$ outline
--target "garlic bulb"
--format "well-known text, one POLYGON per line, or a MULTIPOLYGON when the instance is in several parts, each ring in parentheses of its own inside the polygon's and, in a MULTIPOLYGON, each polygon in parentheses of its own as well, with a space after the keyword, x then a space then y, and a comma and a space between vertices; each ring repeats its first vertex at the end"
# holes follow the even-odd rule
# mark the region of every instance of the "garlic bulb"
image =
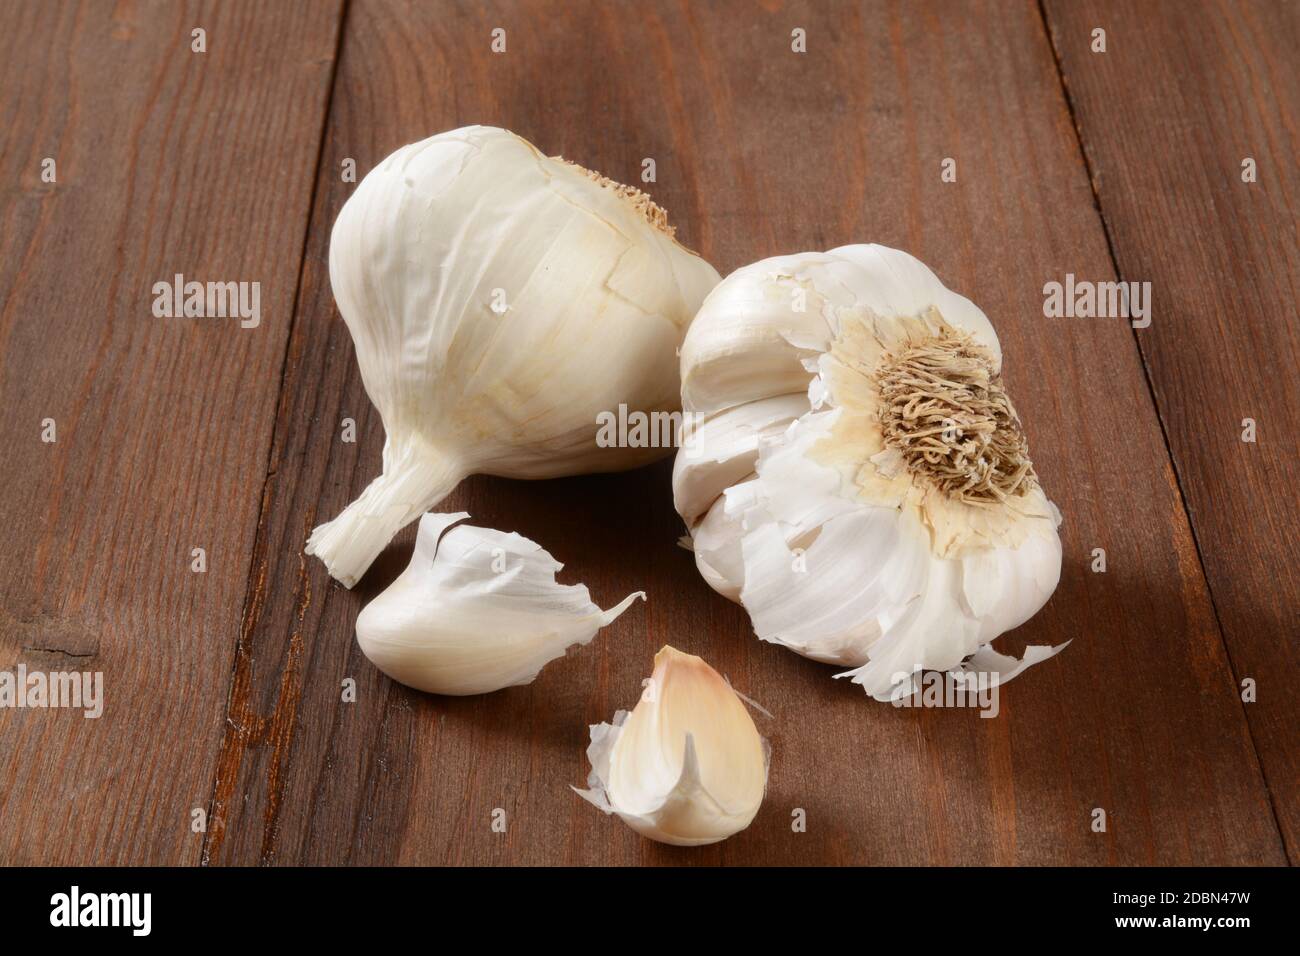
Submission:
POLYGON ((1019 419, 1001 383, 1001 349, 991 324, 975 304, 945 288, 925 265, 906 253, 875 245, 856 245, 830 251, 766 259, 731 274, 711 293, 692 324, 682 348, 683 407, 701 420, 678 456, 674 472, 675 505, 690 529, 698 567, 710 586, 747 608, 758 636, 814 659, 853 667, 846 675, 880 700, 912 694, 921 669, 950 670, 1002 633, 1026 621, 1046 602, 1058 582, 1062 556, 1058 513, 1038 484, 1019 419))
POLYGON ((365 656, 392 679, 422 691, 451 695, 473 695, 532 682, 545 664, 563 655, 569 646, 588 643, 600 629, 616 619, 642 592, 635 592, 606 612, 591 602, 586 586, 557 584, 555 574, 563 566, 537 544, 517 534, 457 524, 469 514, 428 514, 421 518, 410 566, 360 613, 356 626, 358 642, 365 656))
POLYGON ((757 813, 766 789, 768 750, 744 705, 729 684, 701 658, 664 646, 655 657, 655 670, 633 712, 618 711, 612 724, 591 725, 589 789, 575 792, 609 814, 615 813, 637 832, 659 842, 687 846, 715 843, 746 828, 757 813))
POLYGON ((708 263, 676 243, 664 213, 642 194, 540 151, 511 132, 467 126, 400 148, 364 177, 337 217, 330 243, 330 278, 335 297, 353 340, 366 391, 382 416, 386 432, 382 474, 337 518, 313 530, 305 550, 323 559, 332 575, 350 588, 397 531, 441 500, 465 475, 483 473, 519 478, 543 478, 637 467, 666 453, 662 448, 598 448, 596 415, 626 407, 649 414, 679 409, 676 351, 686 326, 719 275, 708 263))

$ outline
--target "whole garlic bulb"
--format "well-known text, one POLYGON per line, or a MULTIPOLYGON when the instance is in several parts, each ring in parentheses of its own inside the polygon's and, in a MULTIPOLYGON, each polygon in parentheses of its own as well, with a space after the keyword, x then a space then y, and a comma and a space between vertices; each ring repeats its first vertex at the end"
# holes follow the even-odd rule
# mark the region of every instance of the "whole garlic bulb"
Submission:
POLYGON ((674 504, 690 529, 697 565, 710 586, 747 608, 758 636, 814 659, 853 667, 846 675, 879 699, 910 695, 922 669, 951 670, 1002 633, 1026 621, 1048 600, 1058 582, 1062 556, 1058 513, 1038 484, 1019 419, 1001 383, 1001 348, 989 320, 971 301, 946 289, 924 264, 906 253, 876 245, 854 245, 830 251, 772 258, 738 269, 709 294, 682 347, 683 406, 701 421, 675 461, 674 504))
POLYGON ((540 546, 521 535, 459 524, 469 514, 429 514, 421 518, 415 548, 408 568, 360 612, 356 625, 358 643, 366 657, 392 679, 421 691, 448 695, 474 695, 532 682, 547 663, 564 655, 568 647, 587 643, 645 592, 635 592, 606 612, 591 602, 586 586, 558 584, 554 576, 563 566, 540 546))
POLYGON ((655 657, 655 668, 633 712, 617 711, 614 722, 590 726, 588 789, 575 792, 609 814, 616 814, 641 835, 672 845, 693 846, 718 842, 746 828, 756 815, 765 793, 769 752, 743 703, 728 683, 702 659, 665 645, 655 657))
POLYGON ((597 415, 625 405, 634 412, 673 412, 680 407, 676 355, 685 327, 719 276, 708 263, 676 243, 664 213, 641 193, 542 152, 508 131, 476 126, 446 132, 396 150, 363 179, 340 213, 332 232, 329 261, 332 290, 351 334, 366 391, 382 415, 386 432, 382 472, 340 516, 314 530, 305 550, 322 558, 332 575, 350 588, 396 532, 445 497, 464 476, 477 473, 536 479, 636 467, 666 453, 662 448, 603 448, 596 446, 597 415))

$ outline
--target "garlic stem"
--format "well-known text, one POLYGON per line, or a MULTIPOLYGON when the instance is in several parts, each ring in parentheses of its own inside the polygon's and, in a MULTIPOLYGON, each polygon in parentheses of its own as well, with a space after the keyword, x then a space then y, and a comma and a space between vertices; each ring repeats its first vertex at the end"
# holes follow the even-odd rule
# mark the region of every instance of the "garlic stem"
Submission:
POLYGON ((383 458, 383 472, 368 485, 361 495, 332 520, 315 528, 308 540, 305 551, 320 558, 332 576, 349 588, 353 586, 397 532, 450 493, 467 474, 455 461, 437 456, 421 443, 409 440, 396 452, 391 441, 386 442, 383 458))

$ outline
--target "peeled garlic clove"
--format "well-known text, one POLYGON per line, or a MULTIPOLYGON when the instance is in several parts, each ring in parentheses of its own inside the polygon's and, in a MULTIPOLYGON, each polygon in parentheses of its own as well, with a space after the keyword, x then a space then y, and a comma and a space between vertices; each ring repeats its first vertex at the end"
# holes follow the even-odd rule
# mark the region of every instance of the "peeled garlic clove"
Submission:
POLYGON ((675 412, 681 407, 676 351, 691 317, 720 276, 708 263, 675 242, 664 212, 641 193, 557 158, 550 158, 506 130, 477 126, 454 130, 399 149, 364 177, 339 214, 330 240, 330 281, 352 338, 366 391, 382 416, 386 434, 382 472, 341 515, 313 530, 305 551, 322 558, 332 576, 351 588, 397 531, 442 500, 467 474, 482 473, 519 478, 543 478, 637 467, 669 453, 663 447, 600 447, 597 442, 601 414, 675 412))
POLYGON ((665 646, 656 656, 654 672, 633 712, 618 711, 612 724, 593 725, 587 754, 592 766, 587 789, 574 791, 607 813, 615 813, 640 834, 666 844, 693 846, 718 842, 746 828, 759 810, 767 782, 768 750, 746 708, 730 685, 702 659, 665 646))
POLYGON ((563 566, 537 544, 517 534, 457 524, 469 515, 430 513, 421 518, 414 554, 407 569, 360 613, 356 626, 358 642, 366 657, 392 679, 419 690, 446 695, 473 695, 532 682, 546 663, 563 656, 569 646, 588 643, 600 629, 616 619, 642 592, 635 592, 606 612, 591 602, 586 586, 557 584, 554 576, 563 566))
MULTIPOLYGON (((972 302, 946 289, 926 266, 906 253, 872 244, 770 259, 739 269, 712 290, 681 347, 684 411, 708 417, 679 454, 674 473, 674 500, 690 532, 699 570, 713 588, 747 608, 758 636, 814 659, 853 667, 847 675, 880 700, 899 695, 920 669, 955 670, 966 660, 993 661, 977 653, 996 637, 1030 618, 1051 596, 1061 573, 1060 515, 1039 486, 1021 424, 1001 382, 1002 352, 991 323, 972 302), (767 421, 761 440, 752 440, 753 423, 767 421), (789 395, 793 384, 803 383, 798 403, 789 395)), ((998 664, 1003 682, 1024 669, 998 664)), ((1036 650, 1025 661, 1046 659, 1036 650)))

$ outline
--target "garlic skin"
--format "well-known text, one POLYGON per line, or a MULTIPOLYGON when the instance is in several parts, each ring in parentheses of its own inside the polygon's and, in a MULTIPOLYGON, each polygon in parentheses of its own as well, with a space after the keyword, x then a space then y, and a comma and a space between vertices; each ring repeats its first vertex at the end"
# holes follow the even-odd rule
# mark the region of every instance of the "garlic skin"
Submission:
POLYGON ((463 477, 476 473, 531 479, 634 468, 668 453, 663 448, 604 448, 596 446, 597 415, 625 405, 634 412, 674 412, 680 407, 676 352, 687 324, 719 277, 711 265, 674 241, 664 213, 643 195, 557 158, 550 158, 505 129, 476 126, 446 132, 396 150, 365 177, 342 209, 332 231, 329 259, 332 290, 353 340, 366 391, 382 416, 386 433, 382 473, 339 517, 313 530, 305 551, 324 560, 330 574, 351 588, 397 531, 443 499, 463 477))
POLYGON ((716 843, 746 828, 756 815, 765 794, 769 752, 746 708, 730 685, 702 659, 665 645, 656 656, 654 672, 633 712, 617 711, 613 722, 590 726, 588 790, 574 791, 608 814, 616 814, 639 834, 660 842, 686 847, 716 843))
MULTIPOLYGON (((949 670, 1040 610, 1058 584, 1062 556, 1059 513, 1038 485, 1018 418, 1001 385, 1001 347, 988 318, 969 300, 948 290, 922 262, 903 252, 872 244, 763 260, 732 273, 710 294, 687 334, 680 357, 684 409, 704 417, 678 455, 674 472, 674 503, 689 528, 699 570, 711 587, 747 608, 758 636, 816 660, 850 666, 846 675, 880 701, 912 695, 921 669, 949 670)), ((1024 669, 999 666, 1005 680, 1024 669)), ((1038 648, 1026 660, 1049 657, 1038 648)))
POLYGON ((393 583, 362 610, 356 623, 357 641, 366 657, 393 680, 425 692, 458 696, 480 694, 532 682, 545 664, 564 655, 568 647, 587 643, 638 598, 645 599, 645 592, 635 592, 606 612, 591 602, 586 586, 557 584, 555 574, 563 566, 537 544, 517 534, 457 524, 469 514, 430 514, 421 519, 411 563, 393 583))

